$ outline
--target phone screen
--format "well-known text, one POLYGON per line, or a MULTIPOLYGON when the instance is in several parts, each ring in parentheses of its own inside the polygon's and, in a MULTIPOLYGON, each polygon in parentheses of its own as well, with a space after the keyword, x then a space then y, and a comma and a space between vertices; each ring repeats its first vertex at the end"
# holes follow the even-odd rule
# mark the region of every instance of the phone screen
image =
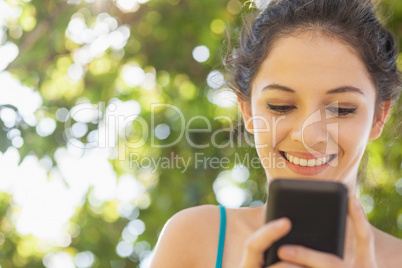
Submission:
POLYGON ((342 258, 343 256, 345 234, 348 203, 348 191, 345 185, 341 183, 335 182, 292 179, 274 179, 269 187, 267 211, 267 222, 278 218, 285 217, 289 218, 292 223, 292 228, 290 232, 272 245, 265 253, 265 265, 270 265, 278 261, 277 251, 280 246, 285 244, 302 245, 317 250, 334 254, 342 258))

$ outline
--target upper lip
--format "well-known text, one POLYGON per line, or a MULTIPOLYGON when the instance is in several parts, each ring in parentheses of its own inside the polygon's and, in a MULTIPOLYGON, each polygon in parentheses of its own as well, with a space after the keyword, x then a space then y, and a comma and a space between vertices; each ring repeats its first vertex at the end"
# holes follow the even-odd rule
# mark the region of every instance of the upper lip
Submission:
POLYGON ((337 154, 322 154, 313 152, 313 153, 308 152, 304 152, 288 151, 279 151, 282 153, 288 153, 291 155, 295 156, 299 158, 306 159, 315 159, 332 156, 337 154))

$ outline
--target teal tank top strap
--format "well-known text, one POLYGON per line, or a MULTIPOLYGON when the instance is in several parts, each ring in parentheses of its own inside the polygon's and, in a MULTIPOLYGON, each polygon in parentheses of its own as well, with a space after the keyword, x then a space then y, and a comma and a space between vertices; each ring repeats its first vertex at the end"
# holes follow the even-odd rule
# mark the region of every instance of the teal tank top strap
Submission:
POLYGON ((226 214, 225 209, 223 206, 219 205, 220 211, 220 228, 219 239, 217 256, 216 263, 216 268, 221 268, 222 266, 222 262, 224 246, 226 229, 226 214))

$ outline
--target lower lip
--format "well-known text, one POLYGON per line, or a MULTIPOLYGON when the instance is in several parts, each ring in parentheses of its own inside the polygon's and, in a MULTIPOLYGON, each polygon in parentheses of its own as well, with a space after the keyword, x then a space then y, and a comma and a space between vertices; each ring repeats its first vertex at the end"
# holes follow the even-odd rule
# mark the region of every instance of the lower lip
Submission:
POLYGON ((324 171, 329 165, 329 163, 333 161, 333 159, 329 162, 323 165, 317 166, 312 167, 304 166, 297 165, 293 163, 288 161, 287 159, 282 156, 284 159, 287 166, 294 172, 298 174, 303 175, 309 176, 318 174, 324 171))

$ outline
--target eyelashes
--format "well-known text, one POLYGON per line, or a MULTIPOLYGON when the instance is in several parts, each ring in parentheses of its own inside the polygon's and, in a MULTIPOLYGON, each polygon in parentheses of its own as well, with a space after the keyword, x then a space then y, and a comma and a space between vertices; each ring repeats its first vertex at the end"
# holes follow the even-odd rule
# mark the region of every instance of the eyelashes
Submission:
POLYGON ((294 106, 284 105, 276 105, 268 104, 268 109, 275 112, 282 114, 289 112, 297 107, 294 106))
POLYGON ((330 107, 325 108, 332 113, 340 117, 345 116, 351 115, 356 113, 357 108, 348 108, 330 107))
MULTIPOLYGON (((326 110, 339 117, 345 117, 356 113, 357 108, 347 108, 333 107, 329 106, 325 108, 327 109, 326 110)), ((287 105, 277 105, 267 104, 267 109, 275 113, 280 114, 286 114, 297 108, 295 106, 287 105)))

